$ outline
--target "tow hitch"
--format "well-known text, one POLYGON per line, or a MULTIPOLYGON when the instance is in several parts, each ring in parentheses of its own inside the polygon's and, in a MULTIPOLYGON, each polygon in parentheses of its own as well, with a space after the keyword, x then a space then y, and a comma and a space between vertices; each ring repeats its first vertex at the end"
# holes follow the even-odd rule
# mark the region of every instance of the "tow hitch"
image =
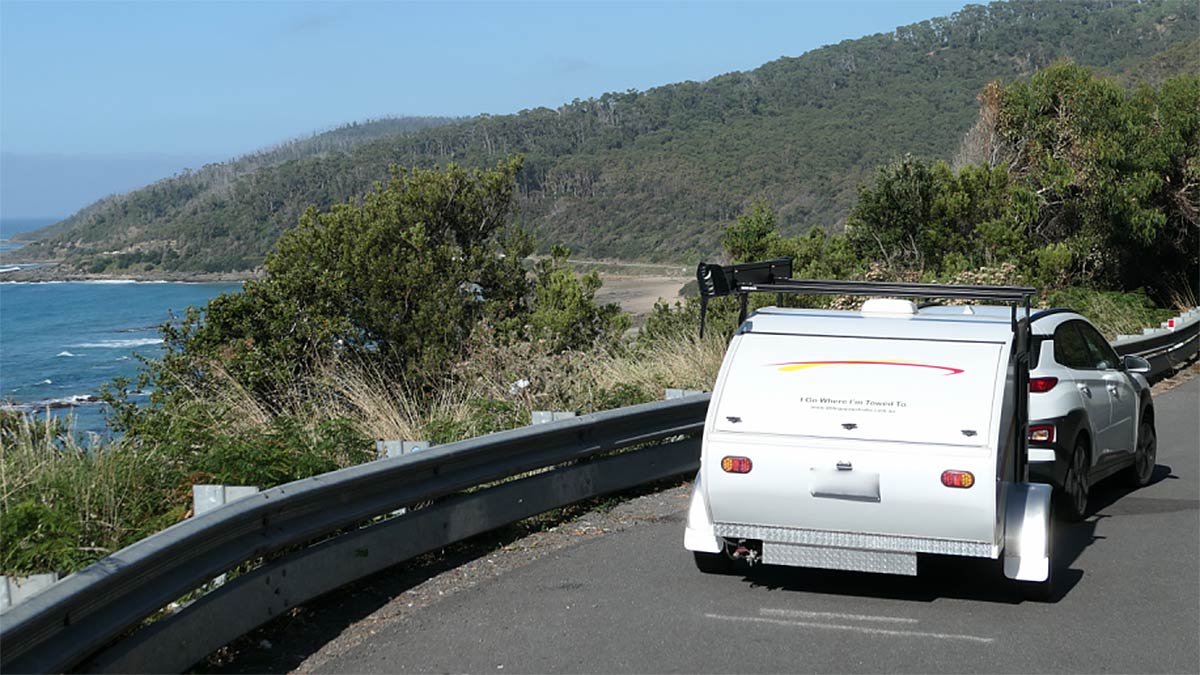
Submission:
POLYGON ((762 553, 761 555, 762 546, 760 541, 754 540, 739 540, 737 544, 732 547, 733 549, 730 554, 734 560, 742 560, 746 562, 751 566, 761 561, 762 553))

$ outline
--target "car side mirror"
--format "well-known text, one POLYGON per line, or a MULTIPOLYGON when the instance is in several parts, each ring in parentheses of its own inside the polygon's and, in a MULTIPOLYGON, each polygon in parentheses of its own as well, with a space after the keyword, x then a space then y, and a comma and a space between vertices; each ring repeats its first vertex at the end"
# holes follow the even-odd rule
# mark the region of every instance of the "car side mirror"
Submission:
POLYGON ((1125 355, 1122 360, 1123 369, 1127 372, 1145 374, 1151 372, 1151 365, 1148 360, 1142 357, 1134 355, 1125 355))

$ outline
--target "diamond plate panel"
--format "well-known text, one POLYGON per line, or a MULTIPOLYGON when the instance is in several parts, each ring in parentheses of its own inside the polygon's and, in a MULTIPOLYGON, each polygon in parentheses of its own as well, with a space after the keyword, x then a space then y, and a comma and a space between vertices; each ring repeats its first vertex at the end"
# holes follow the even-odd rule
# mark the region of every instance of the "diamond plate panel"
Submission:
POLYGON ((736 539, 756 539, 764 542, 775 542, 798 545, 846 549, 863 549, 871 551, 906 553, 926 553, 961 556, 996 558, 997 548, 990 542, 910 537, 903 536, 778 527, 725 523, 715 523, 714 528, 716 535, 736 539))
POLYGON ((913 576, 917 575, 917 557, 915 553, 905 553, 844 549, 765 542, 763 546, 763 562, 769 564, 786 565, 790 566, 881 573, 913 576))

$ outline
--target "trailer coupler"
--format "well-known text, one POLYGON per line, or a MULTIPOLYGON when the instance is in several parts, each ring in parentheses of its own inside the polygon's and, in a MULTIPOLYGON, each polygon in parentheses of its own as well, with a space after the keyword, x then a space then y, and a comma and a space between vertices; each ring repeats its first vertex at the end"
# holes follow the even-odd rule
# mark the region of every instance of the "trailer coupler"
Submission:
POLYGON ((730 556, 735 560, 741 560, 746 562, 752 566, 762 560, 762 545, 760 541, 756 540, 742 540, 738 540, 737 544, 732 546, 730 556))

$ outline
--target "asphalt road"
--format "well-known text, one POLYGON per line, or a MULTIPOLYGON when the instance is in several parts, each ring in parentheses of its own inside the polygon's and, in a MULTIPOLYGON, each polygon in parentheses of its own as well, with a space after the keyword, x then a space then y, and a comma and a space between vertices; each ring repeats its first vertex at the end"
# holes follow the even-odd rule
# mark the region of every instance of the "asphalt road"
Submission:
POLYGON ((376 626, 374 637, 319 665, 323 672, 616 672, 1200 672, 1200 377, 1158 397, 1159 455, 1154 484, 1133 493, 1110 482, 1096 486, 1092 515, 1079 525, 1058 524, 1056 538, 1057 595, 1050 604, 1024 601, 997 582, 997 569, 989 561, 924 559, 917 578, 763 567, 730 577, 700 575, 682 545, 683 514, 583 542, 390 623, 376 626))

